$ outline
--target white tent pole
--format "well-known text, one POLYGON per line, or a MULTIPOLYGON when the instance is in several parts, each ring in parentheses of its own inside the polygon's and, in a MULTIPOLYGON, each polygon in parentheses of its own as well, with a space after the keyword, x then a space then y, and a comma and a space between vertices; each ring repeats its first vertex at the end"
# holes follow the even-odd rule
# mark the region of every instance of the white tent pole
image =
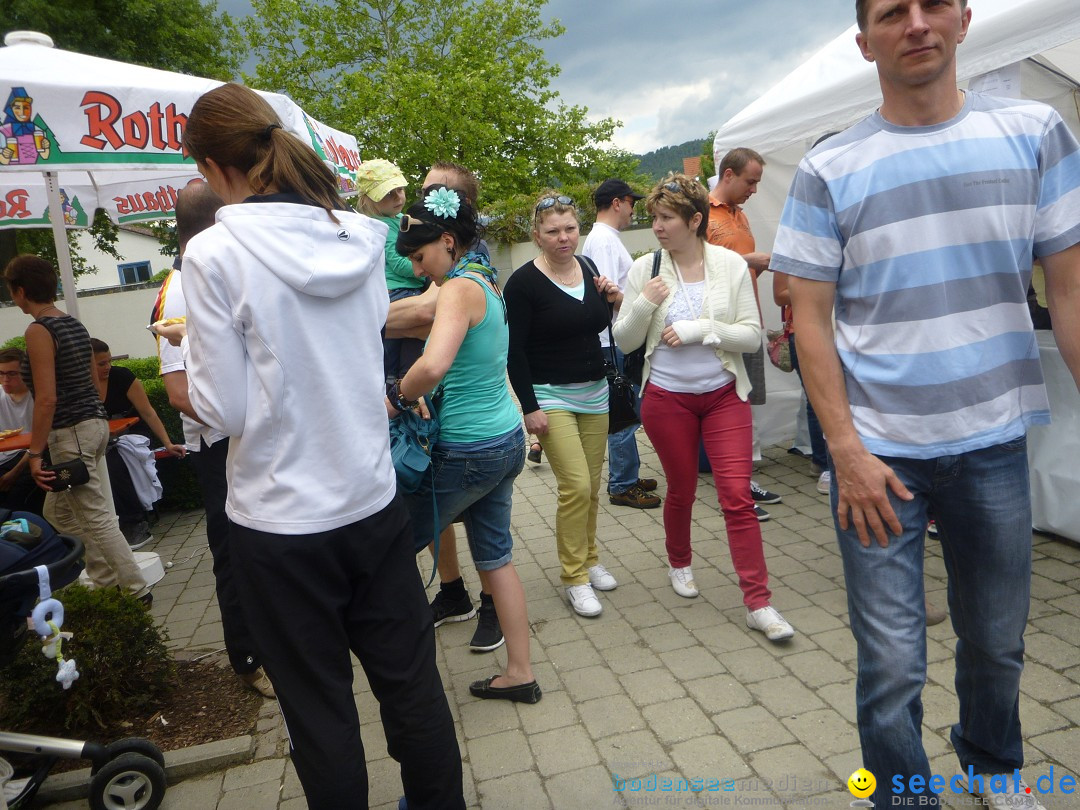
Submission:
POLYGON ((59 183, 56 172, 45 172, 46 188, 52 229, 62 284, 66 311, 75 318, 79 317, 77 296, 70 251, 63 214, 59 183))

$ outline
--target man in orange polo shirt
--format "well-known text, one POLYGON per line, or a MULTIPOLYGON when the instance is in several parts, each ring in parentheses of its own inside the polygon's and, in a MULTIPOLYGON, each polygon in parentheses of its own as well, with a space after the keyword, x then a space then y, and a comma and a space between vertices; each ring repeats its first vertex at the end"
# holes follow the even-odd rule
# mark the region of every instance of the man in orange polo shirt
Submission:
MULTIPOLYGON (((749 266, 760 318, 761 314, 757 277, 769 267, 770 254, 756 252, 756 244, 746 216, 741 207, 756 191, 762 176, 765 162, 761 155, 749 148, 739 147, 728 152, 718 166, 718 182, 710 194, 710 207, 706 238, 712 244, 726 248, 740 254, 749 266)), ((749 399, 751 404, 760 405, 765 403, 764 356, 763 346, 755 352, 744 354, 744 362, 753 387, 749 399)), ((780 503, 780 495, 767 491, 751 480, 751 493, 756 503, 780 503)), ((755 511, 760 521, 769 520, 769 514, 756 504, 755 511)), ((755 432, 755 459, 761 457, 755 432)))

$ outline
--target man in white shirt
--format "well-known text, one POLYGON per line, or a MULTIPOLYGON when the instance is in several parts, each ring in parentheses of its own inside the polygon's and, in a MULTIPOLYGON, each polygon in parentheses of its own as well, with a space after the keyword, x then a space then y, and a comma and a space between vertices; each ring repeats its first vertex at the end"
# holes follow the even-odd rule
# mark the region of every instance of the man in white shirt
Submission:
MULTIPOLYGON (((596 264, 600 274, 614 281, 621 289, 625 286, 632 259, 618 234, 630 225, 634 204, 643 197, 621 179, 607 179, 594 192, 597 216, 595 225, 585 241, 582 252, 596 264)), ((647 509, 660 507, 661 499, 653 493, 657 485, 656 479, 639 479, 640 463, 635 435, 638 425, 633 425, 608 437, 609 480, 608 484, 609 500, 611 504, 647 509)), ((610 342, 607 329, 600 332, 600 341, 606 352, 610 342)), ((617 346, 612 346, 619 369, 623 369, 623 355, 617 346)))
MULTIPOLYGON (((11 348, 0 351, 0 384, 4 390, 0 397, 0 431, 19 428, 28 433, 32 425, 34 402, 32 395, 22 379, 20 368, 24 353, 21 349, 11 348)), ((28 457, 23 449, 0 453, 0 506, 15 511, 29 511, 41 515, 45 492, 37 487, 29 472, 28 457)))
MULTIPOLYGON (((159 338, 160 371, 171 405, 181 412, 186 445, 196 469, 206 513, 207 540, 214 560, 213 566, 226 650, 233 669, 245 684, 265 697, 275 697, 273 687, 260 665, 233 582, 228 540, 230 523, 225 511, 228 488, 225 469, 229 440, 222 433, 198 421, 188 398, 187 374, 181 349, 159 338)), ((177 231, 182 255, 189 239, 215 223, 216 213, 223 203, 206 183, 194 183, 181 190, 176 207, 177 231)), ((183 295, 181 275, 178 264, 163 283, 152 316, 155 321, 186 316, 186 303, 183 295)))

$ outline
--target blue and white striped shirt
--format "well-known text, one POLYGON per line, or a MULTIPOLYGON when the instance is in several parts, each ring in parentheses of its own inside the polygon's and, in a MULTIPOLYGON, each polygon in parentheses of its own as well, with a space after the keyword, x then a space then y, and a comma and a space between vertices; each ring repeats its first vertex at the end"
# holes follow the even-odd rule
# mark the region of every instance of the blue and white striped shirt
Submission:
POLYGON ((783 212, 772 256, 772 268, 795 276, 837 283, 836 336, 855 428, 869 451, 880 455, 926 458, 969 452, 1019 437, 1029 425, 1049 422, 1049 409, 1026 299, 1033 258, 1053 254, 1080 242, 1080 146, 1054 109, 1036 102, 989 97, 968 91, 960 114, 945 123, 926 127, 897 127, 876 113, 808 153, 800 163, 783 212))

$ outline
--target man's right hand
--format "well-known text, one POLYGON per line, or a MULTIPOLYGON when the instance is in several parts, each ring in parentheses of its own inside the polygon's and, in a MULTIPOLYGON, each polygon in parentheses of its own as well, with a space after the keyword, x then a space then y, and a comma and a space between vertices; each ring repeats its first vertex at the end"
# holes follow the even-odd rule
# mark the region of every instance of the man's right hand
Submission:
POLYGON ((888 532, 898 537, 902 532, 902 526, 893 509, 888 497, 889 489, 902 500, 909 501, 914 497, 889 466, 861 447, 848 453, 833 453, 838 493, 837 517, 840 528, 846 531, 853 524, 863 547, 870 547, 870 531, 880 547, 887 547, 889 543, 888 532))

